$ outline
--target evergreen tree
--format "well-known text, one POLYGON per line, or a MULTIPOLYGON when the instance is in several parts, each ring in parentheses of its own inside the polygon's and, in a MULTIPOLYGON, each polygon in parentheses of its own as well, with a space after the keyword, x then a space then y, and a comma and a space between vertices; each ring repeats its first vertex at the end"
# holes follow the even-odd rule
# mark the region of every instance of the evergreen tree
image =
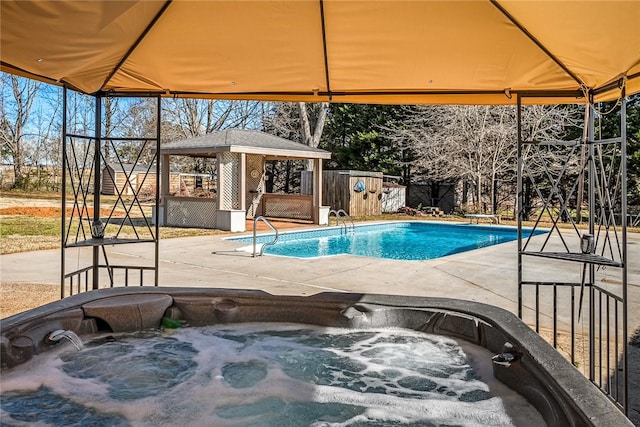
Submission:
POLYGON ((382 172, 389 175, 400 175, 402 171, 402 150, 384 133, 383 129, 400 120, 401 107, 386 105, 332 104, 329 111, 325 134, 321 147, 334 153, 333 159, 325 164, 327 169, 344 169, 382 172))
MULTIPOLYGON (((627 184, 629 196, 628 205, 640 205, 640 94, 636 94, 628 98, 627 105, 627 184)), ((595 133, 597 138, 611 138, 620 136, 620 109, 615 102, 609 102, 596 105, 597 109, 600 113, 595 116, 595 133)))

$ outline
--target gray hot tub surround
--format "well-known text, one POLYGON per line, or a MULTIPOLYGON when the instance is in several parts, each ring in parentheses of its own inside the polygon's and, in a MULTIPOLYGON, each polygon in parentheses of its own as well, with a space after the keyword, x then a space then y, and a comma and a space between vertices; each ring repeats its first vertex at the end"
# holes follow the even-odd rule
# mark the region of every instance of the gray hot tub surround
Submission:
POLYGON ((184 321, 193 326, 245 322, 289 322, 350 328, 401 327, 463 339, 486 348, 499 356, 493 365, 495 377, 525 397, 541 414, 549 426, 599 426, 603 425, 632 426, 629 420, 593 385, 540 337, 511 313, 499 308, 469 301, 451 299, 341 293, 324 293, 306 297, 292 296, 274 296, 261 291, 167 287, 163 288, 117 288, 94 291, 74 296, 4 319, 0 321, 0 359, 3 370, 12 368, 55 346, 46 337, 55 330, 70 330, 81 336, 107 331, 128 332, 159 327, 164 316, 184 321))

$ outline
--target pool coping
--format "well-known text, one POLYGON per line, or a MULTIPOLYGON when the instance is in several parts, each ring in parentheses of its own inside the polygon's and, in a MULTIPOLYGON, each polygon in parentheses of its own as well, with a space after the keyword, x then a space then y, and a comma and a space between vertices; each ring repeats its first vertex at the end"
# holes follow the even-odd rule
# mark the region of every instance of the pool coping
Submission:
MULTIPOLYGON (((344 256, 350 256, 360 258, 382 259, 413 262, 419 262, 440 259, 455 255, 502 244, 512 242, 513 240, 470 249, 465 249, 433 258, 417 259, 401 259, 371 256, 348 253, 341 253, 328 255, 299 257, 291 255, 287 255, 268 253, 262 254, 271 257, 276 257, 294 259, 314 260, 332 258, 344 256)), ((398 221, 377 221, 361 223, 354 225, 355 228, 362 227, 370 227, 408 223, 409 224, 431 224, 470 227, 489 230, 495 229, 510 230, 517 230, 517 226, 495 224, 497 225, 474 224, 456 221, 440 221, 436 220, 427 222, 414 220, 402 220, 398 221)), ((326 231, 342 230, 343 226, 338 225, 334 226, 320 227, 287 230, 278 232, 279 236, 286 235, 297 234, 316 233, 320 234, 326 231)), ((247 240, 255 237, 251 234, 247 235, 221 237, 223 241, 242 243, 248 243, 244 241, 238 242, 242 239, 247 240)), ((252 244, 237 247, 235 251, 244 253, 253 254, 254 249, 252 244)), ((255 235, 256 239, 275 236, 275 232, 265 231, 255 235)), ((541 234, 548 233, 550 229, 536 227, 535 230, 541 234)), ((255 250, 259 253, 265 244, 256 242, 255 250)), ((527 227, 522 230, 533 230, 533 227, 527 227)), ((337 233, 326 236, 331 237, 338 235, 337 233)))

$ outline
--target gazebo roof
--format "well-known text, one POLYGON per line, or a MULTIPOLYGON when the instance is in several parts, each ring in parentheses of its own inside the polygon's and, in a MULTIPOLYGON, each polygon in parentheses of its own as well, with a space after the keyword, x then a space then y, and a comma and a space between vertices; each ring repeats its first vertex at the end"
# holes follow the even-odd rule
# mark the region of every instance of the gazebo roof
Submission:
POLYGON ((259 131, 235 129, 229 129, 195 137, 189 138, 164 144, 160 150, 160 155, 181 155, 205 157, 213 157, 219 153, 228 152, 254 154, 258 154, 273 158, 323 159, 329 159, 332 155, 328 151, 312 147, 259 131))

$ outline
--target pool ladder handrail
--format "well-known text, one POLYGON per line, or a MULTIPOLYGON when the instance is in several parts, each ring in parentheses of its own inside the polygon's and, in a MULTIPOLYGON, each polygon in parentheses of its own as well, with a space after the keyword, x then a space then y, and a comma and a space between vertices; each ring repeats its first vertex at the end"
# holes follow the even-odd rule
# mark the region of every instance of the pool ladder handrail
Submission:
MULTIPOLYGON (((330 210, 328 216, 330 219, 332 212, 336 217, 336 225, 339 225, 339 221, 342 220, 341 234, 343 229, 345 234, 347 233, 349 229, 348 225, 346 221, 348 219, 351 223, 350 231, 355 232, 355 224, 353 220, 347 212, 343 208, 338 210, 330 210)), ((329 225, 330 220, 327 224, 329 225)))
POLYGON ((257 256, 262 256, 266 246, 273 245, 277 243, 279 237, 279 233, 276 227, 264 216, 261 215, 254 218, 253 225, 253 246, 252 257, 256 257, 256 226, 258 221, 261 220, 271 228, 275 232, 275 237, 273 241, 267 243, 263 243, 257 256))

